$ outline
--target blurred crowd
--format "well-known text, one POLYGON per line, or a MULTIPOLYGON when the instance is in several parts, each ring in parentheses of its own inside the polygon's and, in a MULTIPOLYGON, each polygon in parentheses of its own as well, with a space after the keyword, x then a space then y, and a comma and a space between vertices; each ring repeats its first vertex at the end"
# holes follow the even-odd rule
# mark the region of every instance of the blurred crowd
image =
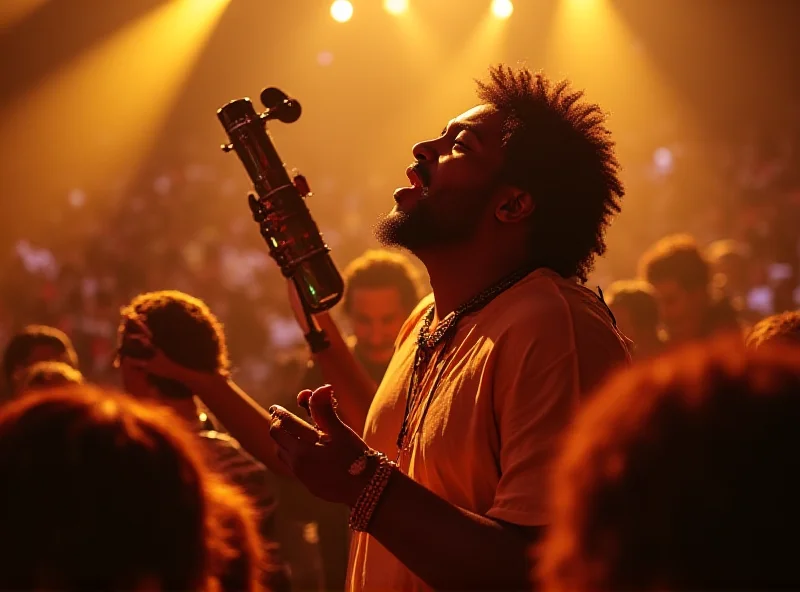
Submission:
MULTIPOLYGON (((110 188, 107 195, 87 195, 77 188, 65 196, 66 204, 52 219, 47 241, 19 241, 3 257, 3 288, 0 297, 0 343, 16 329, 32 322, 57 326, 72 336, 88 377, 100 382, 115 381, 111 368, 119 307, 139 292, 158 289, 179 289, 204 299, 225 324, 237 379, 258 394, 267 380, 281 380, 280 368, 303 351, 302 337, 291 317, 284 284, 246 208, 246 175, 205 162, 196 154, 183 154, 152 169, 134 186, 110 188)), ((800 149, 797 133, 756 130, 712 142, 700 139, 673 142, 658 148, 638 146, 635 138, 621 137, 627 189, 624 212, 610 232, 608 255, 599 262, 589 285, 607 289, 611 282, 636 276, 640 257, 655 240, 675 232, 690 233, 712 261, 730 260, 723 253, 736 253, 735 271, 711 278, 715 290, 728 291, 751 318, 794 308, 800 238, 800 149)), ((389 207, 391 196, 362 200, 322 188, 309 204, 341 268, 374 243, 370 228, 378 214, 389 207)))
MULTIPOLYGON (((149 170, 135 186, 110 188, 106 196, 87 195, 77 188, 65 196, 67 204, 53 219, 48 241, 18 241, 3 259, 3 286, 0 302, 0 343, 21 326, 34 322, 57 326, 72 336, 88 377, 101 382, 115 381, 111 368, 119 307, 139 292, 158 289, 179 289, 203 299, 225 323, 236 379, 258 394, 266 380, 281 380, 287 360, 303 354, 302 338, 288 308, 284 284, 246 208, 246 175, 205 162, 197 153, 188 152, 149 170)), ((633 137, 620 137, 627 188, 624 213, 610 231, 608 256, 599 261, 590 285, 606 289, 613 281, 636 276, 640 257, 655 240, 675 232, 690 233, 713 260, 723 261, 725 252, 736 253, 735 272, 711 278, 714 288, 735 295, 737 305, 759 316, 794 308, 800 238, 800 148, 797 133, 754 128, 722 140, 677 140, 654 149, 633 137), (723 238, 730 242, 711 246, 723 238)), ((370 228, 378 214, 389 207, 391 197, 362 200, 322 188, 309 204, 338 263, 342 267, 374 243, 370 228)))
MULTIPOLYGON (((90 197, 74 189, 48 241, 19 241, 6 256, 0 316, 0 342, 18 334, 4 360, 6 386, 23 393, 54 384, 78 384, 71 396, 53 394, 14 402, 0 412, 0 438, 42 439, 35 461, 46 467, 52 453, 68 444, 65 466, 96 473, 94 430, 141 424, 138 430, 110 435, 134 448, 162 440, 177 464, 198 472, 197 491, 180 491, 157 482, 170 495, 203 497, 203 504, 175 531, 213 519, 225 526, 181 543, 196 545, 196 562, 170 572, 168 551, 160 551, 151 569, 144 545, 120 554, 131 559, 133 579, 115 580, 130 566, 110 562, 108 572, 95 574, 61 546, 53 557, 70 559, 70 578, 54 585, 140 585, 141 569, 176 587, 198 588, 197 581, 220 581, 222 589, 288 589, 289 573, 296 589, 341 589, 347 563, 347 510, 318 502, 293 481, 280 479, 254 460, 259 443, 234 441, 194 397, 232 397, 225 389, 242 389, 266 406, 278 402, 288 407, 298 389, 323 384, 323 373, 308 362, 307 347, 284 279, 271 259, 246 206, 244 184, 197 160, 157 171, 140 184, 89 206, 90 197), (138 349, 143 335, 182 368, 136 385, 136 364, 155 355, 138 349), (135 401, 82 385, 86 382, 119 387, 140 400, 159 390, 170 410, 155 412, 135 401), (173 427, 179 416, 203 441, 204 454, 186 430, 173 427), (214 484, 214 469, 249 495, 214 484), (236 385, 219 386, 208 376, 227 375, 229 368, 236 385), (32 327, 28 336, 18 330, 32 322, 62 330, 32 327), (265 544, 278 539, 283 555, 265 544), (275 522, 276 497, 284 524, 275 522), (121 350, 130 367, 115 363, 121 350), (88 445, 73 432, 85 429, 88 445), (25 421, 42 413, 42 423, 25 421)), ((764 317, 797 309, 799 243, 800 151, 796 137, 787 135, 741 138, 720 148, 701 142, 663 147, 627 167, 628 195, 625 212, 609 238, 610 255, 598 265, 589 285, 599 286, 636 359, 651 358, 678 346, 733 332, 744 335, 764 317)), ((570 435, 556 479, 564 500, 543 555, 540 574, 550 590, 638 588, 649 574, 626 572, 626 552, 639 567, 655 565, 638 537, 644 528, 625 529, 629 495, 641 483, 637 462, 650 466, 632 451, 637 445, 678 480, 703 474, 702 458, 688 468, 635 441, 634 415, 658 433, 667 452, 683 441, 693 444, 691 428, 717 421, 733 425, 742 418, 690 410, 683 398, 705 401, 710 409, 732 393, 743 412, 765 413, 744 444, 756 446, 782 406, 793 419, 797 415, 795 358, 761 356, 743 351, 738 344, 700 347, 664 359, 672 374, 643 363, 600 392, 581 420, 586 428, 570 435), (600 528, 613 529, 621 556, 594 558, 593 533, 600 528), (605 413, 620 393, 630 402, 631 415, 605 413), (597 474, 575 469, 595 454, 597 474), (631 475, 612 463, 631 453, 631 475), (645 387, 653 391, 652 406, 636 403, 645 387), (751 377, 768 375, 776 380, 756 384, 751 377), (606 572, 585 568, 597 558, 606 572), (763 398, 773 397, 778 407, 766 409, 763 398), (611 426, 619 441, 604 432, 611 426)), ((350 335, 349 346, 372 382, 379 383, 387 367, 400 326, 427 287, 408 258, 382 251, 367 251, 373 240, 368 230, 374 214, 356 200, 317 200, 311 206, 348 284, 337 319, 350 335)), ((703 534, 703 521, 717 529, 729 516, 698 512, 696 499, 653 498, 691 527, 674 541, 678 546, 703 534)), ((749 337, 752 350, 773 339, 797 340, 797 313, 762 323, 749 337)), ((763 572, 735 570, 730 575, 711 561, 704 568, 714 582, 763 582, 763 572)), ((156 539, 161 524, 131 521, 113 532, 142 531, 133 541, 156 539)), ((736 481, 737 504, 766 503, 757 489, 736 481)), ((84 508, 84 491, 65 497, 59 520, 84 508)), ((709 450, 708 464, 719 468, 721 479, 736 479, 714 460, 729 457, 722 446, 709 450)), ((18 579, 5 582, 25 587, 30 573, 41 574, 40 566, 21 563, 18 579)), ((676 550, 669 573, 693 573, 676 550)), ((47 469, 42 469, 38 491, 59 486, 47 469)), ((781 583, 788 560, 775 557, 775 582, 781 583)), ((791 431, 780 425, 774 442, 763 444, 766 454, 791 431)), ((662 516, 659 508, 635 514, 642 523, 662 516)), ((35 539, 28 540, 19 557, 34 557, 35 539)), ((102 537, 104 515, 98 515, 92 536, 102 537)), ((769 563, 752 544, 744 548, 763 564, 769 563)), ((744 551, 722 547, 717 553, 744 557, 744 551)), ((659 491, 667 489, 651 471, 647 476, 659 491)), ((140 497, 158 504, 150 491, 140 497)), ((767 466, 763 481, 775 478, 767 466)), ((30 515, 40 516, 34 499, 30 515)), ((118 475, 113 483, 134 482, 118 475)))
MULTIPOLYGON (((236 178, 227 177, 221 169, 198 160, 178 160, 166 168, 158 168, 137 185, 123 189, 111 186, 104 195, 88 195, 78 188, 66 195, 66 203, 51 220, 52 229, 46 241, 19 240, 3 259, 3 286, 0 298, 0 344, 17 329, 32 322, 58 327, 72 337, 86 375, 96 382, 118 384, 112 366, 120 307, 140 292, 172 287, 203 298, 225 323, 236 377, 257 392, 268 378, 273 378, 275 365, 284 365, 284 358, 296 358, 295 348, 304 342, 288 307, 285 282, 271 258, 246 205, 247 183, 243 170, 236 178)), ((344 232, 355 224, 330 195, 327 200, 315 198, 312 208, 338 263, 344 265, 371 244, 370 220, 355 221, 359 232, 344 232)))

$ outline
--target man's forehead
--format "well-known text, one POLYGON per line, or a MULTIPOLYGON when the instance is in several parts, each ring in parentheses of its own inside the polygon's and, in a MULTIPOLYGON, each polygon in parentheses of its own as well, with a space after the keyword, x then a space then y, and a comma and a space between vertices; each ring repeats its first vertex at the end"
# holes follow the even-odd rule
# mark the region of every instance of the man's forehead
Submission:
POLYGON ((493 106, 486 104, 480 104, 462 113, 452 120, 452 122, 457 122, 484 123, 498 118, 499 113, 493 106))
POLYGON ((447 130, 467 130, 471 131, 477 140, 485 146, 495 146, 500 142, 502 135, 503 119, 499 111, 490 105, 478 105, 449 121, 446 128, 442 131, 443 135, 447 130))

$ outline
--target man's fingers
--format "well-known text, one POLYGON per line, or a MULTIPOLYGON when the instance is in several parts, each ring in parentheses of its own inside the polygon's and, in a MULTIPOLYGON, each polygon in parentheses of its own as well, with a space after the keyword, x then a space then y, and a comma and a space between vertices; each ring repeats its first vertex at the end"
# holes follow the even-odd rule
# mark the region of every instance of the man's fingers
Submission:
POLYGON ((343 423, 338 416, 335 409, 336 404, 333 394, 333 389, 330 385, 326 385, 315 390, 310 399, 310 408, 312 419, 323 432, 333 435, 339 434, 348 429, 343 423))
POLYGON ((278 445, 282 449, 289 453, 290 457, 295 455, 302 450, 315 445, 319 438, 318 432, 309 424, 280 406, 274 406, 270 408, 271 420, 270 435, 278 445))
POLYGON ((297 403, 299 407, 303 408, 310 418, 311 414, 309 402, 313 391, 309 389, 305 389, 300 392, 297 396, 297 403))
MULTIPOLYGON (((126 317, 126 320, 135 326, 136 326, 140 333, 149 340, 152 339, 152 334, 147 326, 141 319, 136 316, 131 315, 126 317)), ((132 337, 136 333, 129 335, 125 337, 132 337)))
POLYGON ((136 333, 132 333, 125 336, 125 342, 135 342, 146 348, 153 349, 151 340, 148 336, 136 333))

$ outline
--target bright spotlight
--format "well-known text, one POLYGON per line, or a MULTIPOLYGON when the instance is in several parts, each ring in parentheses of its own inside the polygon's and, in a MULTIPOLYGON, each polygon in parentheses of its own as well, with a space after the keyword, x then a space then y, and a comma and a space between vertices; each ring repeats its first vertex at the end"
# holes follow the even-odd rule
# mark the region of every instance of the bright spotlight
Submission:
POLYGON ((407 11, 409 3, 408 0, 384 0, 384 7, 386 11, 394 15, 398 15, 403 13, 407 11))
POLYGON ((513 3, 509 0, 493 0, 492 5, 492 12, 496 17, 504 19, 510 17, 514 10, 513 3))
POLYGON ((353 5, 347 0, 335 0, 331 6, 330 11, 332 18, 338 22, 343 23, 348 21, 352 18, 353 12, 353 5))

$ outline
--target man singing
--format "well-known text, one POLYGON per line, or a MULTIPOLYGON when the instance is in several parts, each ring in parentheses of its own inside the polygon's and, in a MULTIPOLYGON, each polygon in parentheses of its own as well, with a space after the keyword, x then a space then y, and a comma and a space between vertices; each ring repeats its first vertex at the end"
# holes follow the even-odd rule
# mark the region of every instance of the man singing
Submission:
MULTIPOLYGON (((434 290, 411 315, 401 331, 392 361, 376 394, 371 392, 341 337, 332 331, 329 348, 314 355, 333 386, 300 393, 299 402, 310 407, 314 428, 282 407, 270 408, 271 433, 279 456, 314 495, 350 506, 353 537, 349 575, 349 590, 530 589, 530 549, 550 520, 545 496, 550 463, 582 397, 616 366, 629 360, 625 345, 601 299, 575 281, 585 281, 596 256, 605 252, 604 232, 620 206, 623 191, 609 133, 600 107, 586 102, 564 82, 552 83, 540 75, 501 66, 491 70, 489 80, 477 86, 481 104, 449 121, 438 137, 413 146, 414 163, 407 171, 411 186, 395 191, 395 206, 377 229, 383 243, 407 248, 425 264, 434 290), (358 428, 364 423, 363 440, 345 424, 358 428)), ((231 431, 253 429, 259 409, 220 399, 205 401, 231 431)))

